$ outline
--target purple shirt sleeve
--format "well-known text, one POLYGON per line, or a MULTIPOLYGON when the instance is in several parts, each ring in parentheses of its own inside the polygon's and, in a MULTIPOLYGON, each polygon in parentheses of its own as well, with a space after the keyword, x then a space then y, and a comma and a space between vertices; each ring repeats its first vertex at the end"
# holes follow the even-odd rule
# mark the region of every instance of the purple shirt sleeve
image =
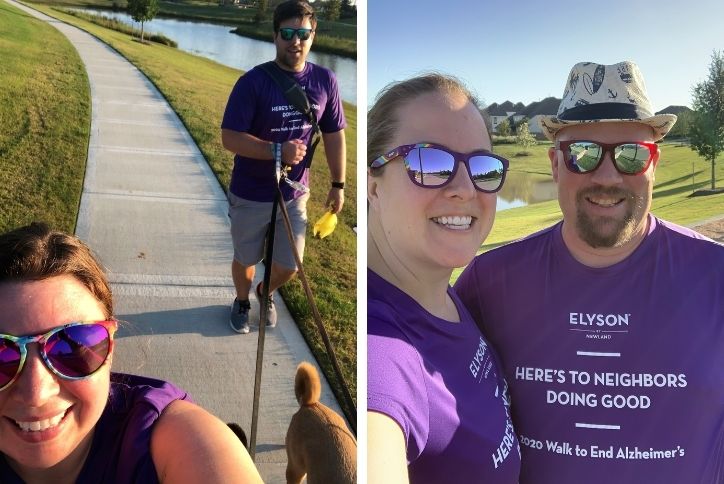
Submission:
POLYGON ((377 314, 368 314, 368 323, 385 329, 368 336, 368 410, 385 414, 394 420, 400 427, 404 435, 407 447, 408 463, 415 460, 423 450, 428 437, 429 427, 428 396, 424 386, 424 376, 421 370, 421 362, 419 354, 400 332, 394 330, 378 311, 372 311, 377 314))

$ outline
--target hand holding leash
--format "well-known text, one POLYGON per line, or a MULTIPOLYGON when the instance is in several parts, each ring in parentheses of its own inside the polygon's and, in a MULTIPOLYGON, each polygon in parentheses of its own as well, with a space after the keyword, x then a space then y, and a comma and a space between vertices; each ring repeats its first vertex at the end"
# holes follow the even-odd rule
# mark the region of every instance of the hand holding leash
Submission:
POLYGON ((282 161, 288 165, 296 165, 302 161, 306 155, 307 147, 301 139, 295 139, 288 141, 282 143, 282 161))

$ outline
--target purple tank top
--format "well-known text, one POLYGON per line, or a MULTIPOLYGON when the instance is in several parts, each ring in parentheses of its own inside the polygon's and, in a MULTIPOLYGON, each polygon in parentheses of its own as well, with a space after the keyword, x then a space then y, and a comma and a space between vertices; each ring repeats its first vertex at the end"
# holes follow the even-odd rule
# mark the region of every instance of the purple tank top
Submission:
MULTIPOLYGON (((150 484, 158 482, 156 471, 150 452, 150 442, 153 425, 166 407, 175 400, 191 400, 186 392, 165 381, 127 374, 111 373, 111 388, 108 402, 104 411, 95 428, 92 446, 83 468, 77 480, 77 484, 118 483, 146 483, 150 484)), ((23 482, 9 466, 4 458, 0 458, 0 482, 7 484, 22 484, 23 482)))

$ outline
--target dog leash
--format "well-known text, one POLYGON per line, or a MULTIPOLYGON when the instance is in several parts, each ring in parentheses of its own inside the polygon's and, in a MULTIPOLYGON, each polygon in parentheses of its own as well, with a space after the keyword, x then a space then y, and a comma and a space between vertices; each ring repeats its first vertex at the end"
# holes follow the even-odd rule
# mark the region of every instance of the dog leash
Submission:
POLYGON ((286 177, 287 168, 282 168, 280 149, 275 155, 277 190, 273 204, 265 254, 267 264, 265 268, 264 277, 257 351, 251 431, 249 446, 249 452, 253 462, 255 461, 261 379, 266 325, 265 324, 268 309, 265 303, 269 296, 269 284, 271 276, 271 267, 273 259, 273 247, 274 243, 277 207, 281 207, 282 216, 298 270, 299 277, 301 281, 315 321, 333 366, 334 371, 343 391, 343 395, 346 405, 353 413, 348 420, 356 437, 356 408, 348 387, 339 367, 334 349, 324 326, 303 268, 302 262, 293 239, 293 234, 289 217, 282 195, 280 183, 283 181, 297 190, 309 192, 308 188, 300 183, 286 177))
MULTIPOLYGON (((302 262, 293 239, 291 224, 285 203, 280 203, 282 216, 298 270, 298 275, 303 287, 318 330, 322 338, 336 376, 342 388, 343 397, 348 408, 352 411, 353 415, 349 417, 349 422, 356 437, 356 406, 340 369, 333 346, 323 323, 317 307, 310 287, 303 268, 302 262)), ((278 188, 278 195, 281 199, 281 189, 278 188)))
POLYGON ((265 250, 265 260, 268 262, 265 268, 263 279, 263 289, 262 298, 260 302, 260 319, 255 374, 251 432, 249 446, 249 451, 252 461, 255 461, 256 441, 258 423, 259 401, 261 382, 264 346, 268 306, 266 303, 269 297, 269 287, 271 276, 271 266, 273 258, 273 250, 276 224, 277 210, 281 198, 283 207, 284 205, 279 184, 283 173, 281 161, 281 146, 275 146, 275 168, 277 183, 277 191, 273 202, 269 228, 267 235, 267 244, 265 250))

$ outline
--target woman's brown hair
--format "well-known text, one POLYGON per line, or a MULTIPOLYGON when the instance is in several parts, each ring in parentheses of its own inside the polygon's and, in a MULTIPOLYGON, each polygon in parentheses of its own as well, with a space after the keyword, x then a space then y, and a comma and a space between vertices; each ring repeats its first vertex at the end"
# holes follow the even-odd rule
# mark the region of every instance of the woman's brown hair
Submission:
POLYGON ((105 273, 87 245, 78 238, 60 231, 50 229, 47 224, 35 222, 28 225, 0 235, 0 283, 7 282, 42 280, 53 277, 67 275, 75 277, 101 303, 107 319, 113 316, 113 307, 112 294, 105 273))
MULTIPOLYGON (((397 119, 397 113, 401 107, 413 99, 424 94, 435 92, 439 92, 451 94, 460 94, 467 98, 473 105, 479 108, 479 102, 476 96, 457 78, 439 73, 429 73, 400 82, 389 84, 379 93, 373 106, 368 112, 367 121, 367 165, 391 148, 389 144, 395 133, 401 120, 397 119)), ((490 131, 488 116, 481 111, 486 126, 490 131)), ((384 167, 372 171, 373 176, 382 172, 384 167)))

